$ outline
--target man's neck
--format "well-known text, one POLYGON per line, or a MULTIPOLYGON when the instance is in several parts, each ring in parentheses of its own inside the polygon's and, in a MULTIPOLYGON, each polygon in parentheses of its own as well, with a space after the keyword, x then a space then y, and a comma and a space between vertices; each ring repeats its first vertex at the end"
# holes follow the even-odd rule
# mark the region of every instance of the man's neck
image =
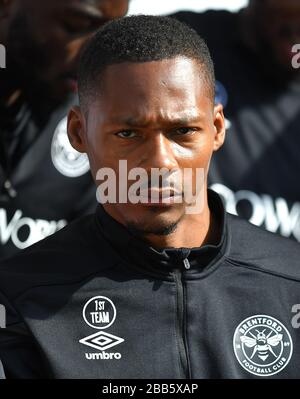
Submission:
POLYGON ((181 247, 190 248, 199 247, 208 244, 214 244, 217 242, 219 235, 219 229, 217 223, 213 214, 210 210, 207 203, 204 210, 200 215, 185 215, 178 224, 174 232, 167 235, 157 235, 151 234, 144 237, 149 244, 156 248, 183 248, 181 247))

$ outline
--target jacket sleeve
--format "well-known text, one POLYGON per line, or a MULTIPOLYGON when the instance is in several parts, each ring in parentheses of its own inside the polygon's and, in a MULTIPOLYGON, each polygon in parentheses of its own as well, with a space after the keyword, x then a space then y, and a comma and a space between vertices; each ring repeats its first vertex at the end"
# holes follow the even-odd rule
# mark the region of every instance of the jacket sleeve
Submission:
POLYGON ((25 324, 22 320, 13 306, 0 291, 1 316, 0 335, 0 378, 15 379, 24 379, 47 378, 44 362, 32 335, 25 324))

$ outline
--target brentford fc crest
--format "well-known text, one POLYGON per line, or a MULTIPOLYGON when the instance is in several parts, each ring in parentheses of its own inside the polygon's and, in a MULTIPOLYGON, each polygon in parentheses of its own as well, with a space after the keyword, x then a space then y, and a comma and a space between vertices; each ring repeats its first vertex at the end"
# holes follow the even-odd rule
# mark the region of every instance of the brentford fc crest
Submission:
POLYGON ((285 326, 279 321, 271 316, 263 315, 255 315, 243 320, 235 330, 233 341, 234 351, 236 357, 242 367, 250 373, 259 376, 270 376, 279 373, 286 367, 290 360, 293 352, 293 343, 289 332, 285 326))
POLYGON ((88 158, 86 154, 77 152, 71 145, 68 138, 67 131, 67 116, 61 120, 55 130, 52 141, 51 150, 51 155, 52 161, 55 167, 59 172, 65 176, 70 177, 78 177, 88 172, 89 168, 89 163, 88 158))

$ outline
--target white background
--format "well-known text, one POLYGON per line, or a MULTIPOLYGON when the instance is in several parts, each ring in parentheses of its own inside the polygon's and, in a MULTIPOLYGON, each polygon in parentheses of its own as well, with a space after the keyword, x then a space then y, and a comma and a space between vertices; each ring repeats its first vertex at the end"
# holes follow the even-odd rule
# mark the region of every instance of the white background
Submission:
POLYGON ((235 11, 247 5, 248 0, 131 0, 130 3, 129 14, 168 14, 180 10, 185 10, 202 11, 208 9, 225 9, 235 11))

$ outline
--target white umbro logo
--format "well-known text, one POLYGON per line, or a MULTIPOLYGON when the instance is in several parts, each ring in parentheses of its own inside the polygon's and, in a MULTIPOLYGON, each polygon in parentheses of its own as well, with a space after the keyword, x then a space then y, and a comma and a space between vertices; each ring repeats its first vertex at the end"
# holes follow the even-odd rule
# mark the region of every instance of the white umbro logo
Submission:
POLYGON ((102 351, 106 350, 123 342, 124 342, 124 339, 108 333, 106 332, 101 331, 79 340, 79 342, 83 344, 102 351))
MULTIPOLYGON (((87 325, 93 328, 102 330, 106 329, 112 325, 116 318, 116 308, 112 300, 104 296, 96 296, 87 301, 83 308, 83 318, 87 325)), ((115 352, 106 352, 104 351, 124 342, 124 339, 109 333, 102 331, 98 331, 98 332, 88 336, 79 340, 79 343, 94 348, 100 352, 94 353, 85 353, 86 360, 113 359, 121 359, 121 353, 115 352)))

